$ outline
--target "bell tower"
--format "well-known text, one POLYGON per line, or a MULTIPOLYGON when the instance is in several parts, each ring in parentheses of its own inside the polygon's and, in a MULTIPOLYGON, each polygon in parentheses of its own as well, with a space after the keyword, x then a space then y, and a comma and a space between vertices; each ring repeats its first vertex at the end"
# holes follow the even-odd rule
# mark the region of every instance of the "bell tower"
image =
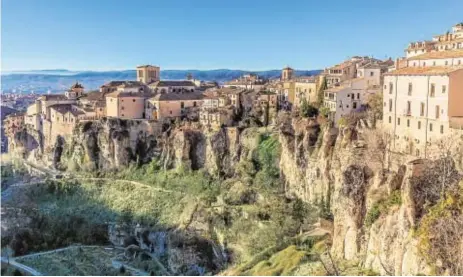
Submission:
POLYGON ((148 65, 142 65, 144 66, 139 66, 136 68, 137 72, 137 81, 138 81, 146 85, 160 80, 160 67, 156 66, 148 65))
POLYGON ((288 66, 287 65, 284 69, 283 67, 281 78, 282 81, 287 81, 292 79, 293 78, 293 74, 294 70, 288 66))

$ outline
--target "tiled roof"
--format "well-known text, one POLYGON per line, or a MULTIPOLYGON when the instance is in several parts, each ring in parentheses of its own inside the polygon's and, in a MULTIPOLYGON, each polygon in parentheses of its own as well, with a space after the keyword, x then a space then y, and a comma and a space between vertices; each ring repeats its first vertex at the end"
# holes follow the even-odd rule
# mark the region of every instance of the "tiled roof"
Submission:
POLYGON ((71 87, 71 89, 78 88, 83 88, 83 86, 77 82, 71 87))
POLYGON ((135 97, 144 98, 149 97, 149 94, 145 93, 135 92, 113 91, 115 92, 113 92, 109 93, 104 96, 107 97, 135 97))
POLYGON ((137 68, 142 68, 153 67, 157 67, 159 66, 147 65, 139 65, 141 66, 137 66, 137 68))
POLYGON ((456 67, 454 66, 433 66, 431 67, 407 67, 386 73, 384 74, 387 75, 444 75, 454 71, 463 69, 463 66, 456 67))
POLYGON ((68 98, 63 94, 47 94, 39 97, 38 99, 43 100, 49 101, 54 100, 67 100, 68 98))
POLYGON ((197 93, 186 93, 182 94, 172 93, 166 93, 162 94, 159 94, 150 99, 157 101, 169 101, 196 100, 200 100, 204 98, 203 94, 197 93))
POLYGON ((50 106, 50 109, 52 109, 59 113, 64 114, 72 109, 72 105, 70 104, 58 104, 50 106))
POLYGON ((112 81, 107 83, 101 86, 104 87, 116 87, 125 84, 131 84, 140 86, 144 85, 140 82, 136 81, 112 81))
POLYGON ((409 60, 418 60, 433 59, 437 59, 454 58, 463 57, 463 49, 457 49, 459 50, 442 51, 438 51, 430 52, 420 55, 419 55, 409 58, 409 60))
POLYGON ((94 91, 87 93, 83 95, 83 98, 89 101, 95 101, 99 100, 104 99, 104 93, 99 91, 94 91))
POLYGON ((195 84, 193 82, 186 80, 182 81, 159 81, 153 82, 149 84, 150 86, 161 87, 165 87, 186 86, 195 86, 195 84))

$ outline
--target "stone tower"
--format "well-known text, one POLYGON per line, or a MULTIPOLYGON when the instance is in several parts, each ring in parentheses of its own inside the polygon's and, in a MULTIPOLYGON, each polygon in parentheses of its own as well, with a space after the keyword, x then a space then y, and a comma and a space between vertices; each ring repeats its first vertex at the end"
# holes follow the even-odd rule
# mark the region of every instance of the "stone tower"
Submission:
POLYGON ((281 78, 282 81, 287 81, 292 79, 293 78, 293 74, 294 70, 288 66, 287 65, 284 69, 283 67, 281 78))
POLYGON ((149 65, 142 65, 144 66, 139 66, 135 69, 137 69, 137 81, 138 81, 144 84, 149 84, 160 80, 160 67, 149 65))

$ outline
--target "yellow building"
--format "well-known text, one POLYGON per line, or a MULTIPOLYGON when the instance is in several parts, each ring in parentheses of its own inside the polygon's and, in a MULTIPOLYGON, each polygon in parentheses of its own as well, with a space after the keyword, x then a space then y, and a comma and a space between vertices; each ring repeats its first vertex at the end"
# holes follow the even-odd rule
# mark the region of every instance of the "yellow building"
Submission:
POLYGON ((308 102, 306 103, 312 104, 317 102, 317 92, 318 86, 316 77, 305 77, 299 79, 295 81, 294 86, 294 104, 293 102, 294 107, 299 107, 302 103, 303 99, 304 99, 308 102))

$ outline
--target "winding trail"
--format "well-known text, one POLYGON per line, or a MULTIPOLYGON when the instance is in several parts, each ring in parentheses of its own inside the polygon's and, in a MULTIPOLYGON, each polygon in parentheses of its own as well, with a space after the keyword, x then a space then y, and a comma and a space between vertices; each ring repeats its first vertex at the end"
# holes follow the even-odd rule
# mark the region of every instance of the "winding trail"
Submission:
POLYGON ((11 258, 7 259, 7 258, 2 256, 1 258, 1 262, 8 265, 13 267, 17 269, 21 272, 25 272, 30 275, 35 276, 43 276, 43 274, 32 268, 20 263, 16 262, 14 258, 11 258))

